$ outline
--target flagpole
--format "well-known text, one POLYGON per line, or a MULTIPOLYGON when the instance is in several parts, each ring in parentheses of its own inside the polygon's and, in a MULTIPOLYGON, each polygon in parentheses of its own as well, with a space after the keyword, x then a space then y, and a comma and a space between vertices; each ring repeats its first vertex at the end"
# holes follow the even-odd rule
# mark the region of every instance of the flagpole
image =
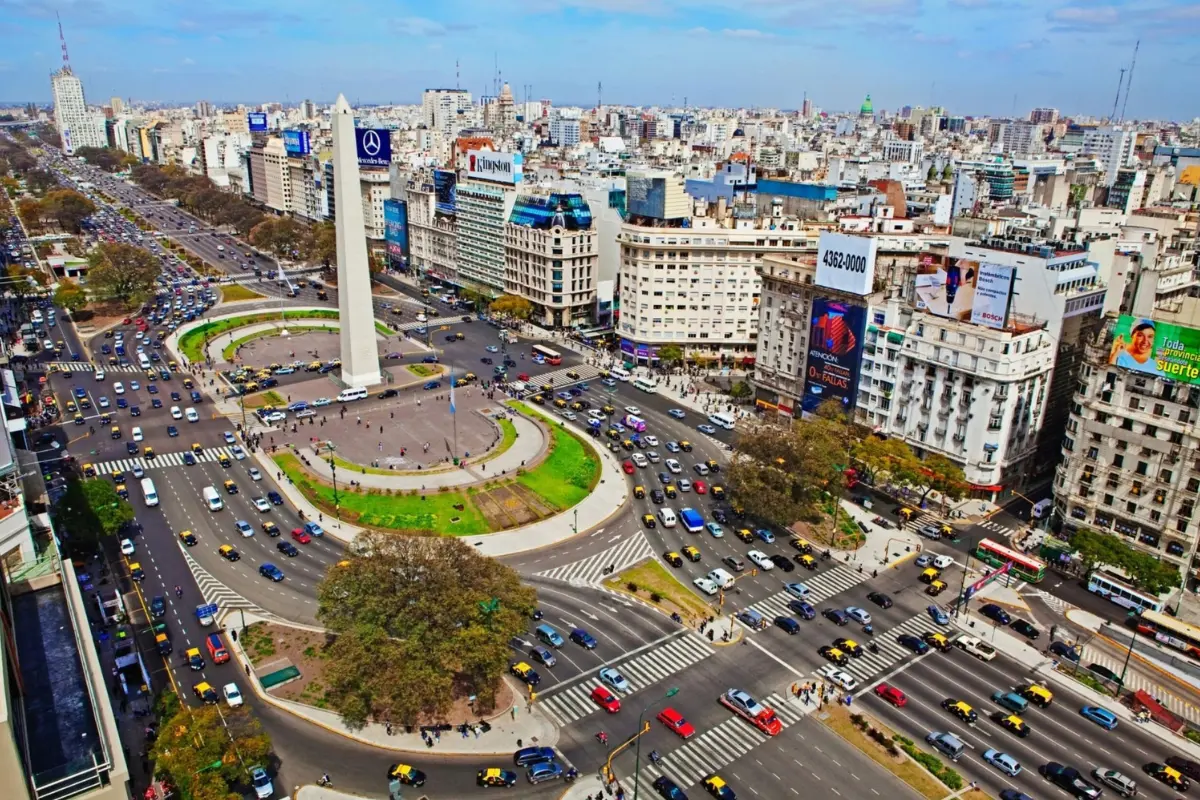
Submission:
POLYGON ((452 419, 453 441, 452 459, 458 459, 457 446, 457 428, 456 411, 454 399, 454 392, 456 381, 452 367, 450 373, 450 390, 449 399, 450 397, 449 408, 452 419))

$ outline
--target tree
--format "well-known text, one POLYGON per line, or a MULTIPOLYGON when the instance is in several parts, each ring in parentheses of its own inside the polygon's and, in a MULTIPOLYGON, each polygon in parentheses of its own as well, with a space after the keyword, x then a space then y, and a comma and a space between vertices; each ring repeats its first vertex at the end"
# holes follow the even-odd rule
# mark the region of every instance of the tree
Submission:
POLYGON ((533 305, 525 298, 514 295, 505 294, 490 303, 489 311, 494 315, 526 320, 533 314, 533 305))
POLYGON ((927 181, 930 182, 937 180, 937 171, 935 166, 931 165, 927 173, 927 181))
POLYGON ((660 363, 666 366, 671 366, 676 365, 682 361, 683 357, 683 350, 677 345, 669 344, 663 346, 658 349, 658 356, 660 363))
POLYGON ((920 493, 922 504, 931 492, 936 490, 946 499, 956 500, 965 495, 967 488, 964 472, 958 464, 939 454, 931 454, 918 464, 916 473, 911 476, 907 484, 920 493))
POLYGON ((74 314, 86 307, 88 300, 86 292, 73 279, 63 279, 59 284, 53 295, 53 301, 55 305, 66 309, 69 313, 74 314))
POLYGON ((329 647, 325 675, 330 700, 348 727, 359 729, 372 717, 407 724, 444 718, 456 696, 475 694, 477 712, 490 708, 509 657, 508 640, 522 634, 537 600, 533 589, 522 585, 512 568, 479 554, 461 539, 387 535, 369 531, 359 535, 350 551, 349 563, 330 570, 318 588, 318 618, 336 637, 329 647))
POLYGON ((862 438, 852 449, 853 464, 862 474, 867 483, 876 484, 882 481, 890 481, 899 485, 906 485, 914 481, 920 466, 920 462, 910 448, 903 440, 892 438, 882 438, 872 434, 862 438))
POLYGON ((745 381, 738 381, 731 386, 729 394, 733 399, 740 400, 746 399, 753 395, 754 391, 752 387, 745 381))
POLYGON ((107 480, 98 479, 70 480, 65 493, 55 505, 55 513, 61 526, 68 531, 73 541, 98 545, 101 537, 114 535, 135 518, 132 505, 117 494, 114 484, 107 480))
POLYGON ((1160 560, 1149 554, 1136 550, 1117 536, 1088 529, 1079 529, 1072 534, 1070 544, 1086 573, 1090 573, 1102 566, 1115 567, 1125 573, 1140 588, 1150 593, 1160 594, 1180 586, 1181 576, 1176 566, 1160 560))
POLYGON ((40 200, 30 197, 18 199, 16 204, 18 213, 25 226, 32 231, 40 231, 43 226, 42 218, 44 211, 44 207, 40 200))
POLYGON ((1158 595, 1181 587, 1181 576, 1177 566, 1168 562, 1159 560, 1150 554, 1131 549, 1125 568, 1126 572, 1138 587, 1150 593, 1158 595))
POLYGON ((31 192, 40 195, 51 189, 57 188, 59 185, 58 181, 52 173, 41 169, 31 169, 25 173, 25 178, 27 186, 31 192))
MULTIPOLYGON (((189 709, 175 700, 166 704, 160 716, 159 734, 149 754, 155 763, 156 774, 166 779, 180 790, 182 796, 194 800, 227 800, 240 795, 234 793, 235 787, 244 786, 248 779, 247 769, 251 766, 265 764, 272 752, 270 738, 246 706, 219 709, 211 704, 189 709)), ((167 693, 164 697, 176 698, 173 694, 167 693)))
POLYGON ((278 258, 293 261, 301 258, 308 248, 309 231, 305 227, 290 217, 269 217, 258 224, 249 233, 250 242, 256 247, 271 252, 278 258))
POLYGON ((45 273, 37 269, 25 267, 14 263, 6 269, 6 275, 8 279, 3 287, 19 299, 29 295, 45 286, 48 279, 45 273))
POLYGON ((89 256, 90 268, 88 275, 88 284, 102 297, 127 303, 139 302, 152 291, 161 268, 154 256, 144 249, 120 242, 101 243, 89 256))
POLYGON ((313 225, 308 258, 312 262, 327 265, 336 263, 336 230, 333 222, 324 221, 313 225))
POLYGON ((67 189, 48 192, 42 202, 46 214, 54 218, 62 230, 79 234, 81 222, 97 210, 95 204, 85 196, 73 190, 67 189))
POLYGON ((953 176, 953 169, 951 163, 947 162, 944 166, 942 172, 942 181, 950 181, 953 176))

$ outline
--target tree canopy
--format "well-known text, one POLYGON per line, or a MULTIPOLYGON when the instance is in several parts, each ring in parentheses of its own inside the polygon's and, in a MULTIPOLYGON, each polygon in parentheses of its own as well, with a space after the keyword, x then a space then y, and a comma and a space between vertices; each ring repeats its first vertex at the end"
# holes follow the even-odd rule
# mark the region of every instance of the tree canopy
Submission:
POLYGON ((73 279, 63 279, 59 284, 53 295, 53 301, 55 305, 66 309, 69 313, 74 314, 86 307, 88 300, 86 292, 73 279))
POLYGON ((30 191, 35 194, 40 195, 59 186, 57 178, 50 172, 38 168, 34 168, 25 172, 25 176, 26 184, 30 191))
POLYGON ((1102 566, 1116 567, 1125 572, 1138 587, 1152 594, 1160 594, 1180 586, 1180 572, 1176 566, 1158 559, 1148 553, 1136 549, 1115 535, 1081 528, 1072 534, 1070 544, 1086 571, 1090 573, 1102 566))
POLYGON ((533 306, 526 298, 515 295, 505 294, 490 303, 489 308, 490 312, 495 315, 524 320, 528 319, 533 313, 533 306))
POLYGON ((310 246, 311 232, 307 227, 290 217, 268 217, 255 226, 249 233, 250 242, 257 248, 271 252, 278 258, 294 261, 304 258, 310 246))
POLYGON ((148 755, 155 761, 156 776, 167 780, 181 791, 183 797, 193 800, 225 800, 241 796, 234 791, 248 782, 250 766, 265 766, 272 752, 271 740, 247 707, 225 708, 209 705, 192 708, 181 705, 173 693, 165 693, 161 716, 160 733, 148 755))
POLYGON ((54 509, 60 525, 69 532, 73 541, 98 544, 102 536, 113 536, 135 518, 133 506, 117 494, 114 484, 107 480, 97 478, 84 480, 70 480, 66 491, 56 504, 54 509))
POLYGON ((264 214, 237 195, 219 191, 207 177, 200 175, 192 175, 175 166, 137 165, 132 168, 131 175, 133 180, 144 189, 163 199, 177 199, 182 207, 215 225, 228 225, 236 229, 239 234, 244 236, 265 218, 264 214))
POLYGON ((83 158, 87 163, 111 173, 137 162, 131 155, 122 150, 114 148, 85 147, 75 148, 74 155, 83 158))
POLYGON ((668 344, 658 348, 658 356, 660 363, 666 366, 676 365, 683 360, 683 350, 678 345, 668 344))
POLYGON ((55 219, 61 229, 73 233, 79 233, 82 221, 96 211, 96 206, 90 199, 76 191, 68 189, 61 189, 47 192, 41 203, 43 216, 49 216, 55 219))
POLYGON ((329 648, 325 675, 332 703, 350 728, 359 728, 372 718, 408 724, 423 720, 444 718, 456 696, 476 694, 476 709, 490 708, 509 658, 508 640, 521 634, 536 603, 534 590, 521 584, 517 573, 502 563, 482 556, 460 539, 395 536, 366 531, 356 539, 347 564, 332 567, 318 589, 318 618, 336 637, 329 648))
POLYGON ((128 303, 138 303, 152 292, 161 267, 154 256, 142 248, 121 242, 106 242, 100 244, 89 256, 90 267, 88 275, 88 285, 102 297, 128 303))

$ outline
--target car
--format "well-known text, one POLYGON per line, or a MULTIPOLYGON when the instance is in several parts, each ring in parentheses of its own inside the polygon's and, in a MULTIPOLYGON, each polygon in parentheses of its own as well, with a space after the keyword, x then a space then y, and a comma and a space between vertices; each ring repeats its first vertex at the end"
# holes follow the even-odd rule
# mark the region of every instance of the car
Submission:
POLYGON ((311 536, 306 531, 301 528, 295 528, 290 532, 293 539, 302 544, 307 544, 311 543, 311 536))
POLYGON ((699 480, 693 481, 692 487, 693 491, 697 494, 703 495, 708 493, 708 486, 705 481, 699 480))
POLYGON ((941 527, 934 525, 925 525, 918 528, 917 533, 922 536, 930 539, 937 540, 941 538, 942 534, 941 527))
POLYGON ((710 597, 716 595, 719 590, 718 586, 711 580, 706 577, 698 577, 693 580, 693 585, 697 587, 701 592, 710 597))
POLYGON ((697 548, 691 545, 684 546, 681 551, 684 557, 686 557, 690 562, 695 563, 699 562, 701 559, 701 553, 697 548))
POLYGON ((1039 767, 1039 773, 1047 780, 1063 789, 1076 798, 1084 798, 1092 800, 1101 796, 1102 790, 1084 779, 1077 769, 1054 762, 1049 762, 1039 767))
POLYGON ((1123 797, 1135 797, 1138 793, 1137 782, 1116 770, 1108 769, 1102 769, 1098 767, 1091 772, 1092 777, 1102 784, 1111 788, 1123 797))
POLYGON ((101 409, 106 409, 110 408, 110 403, 109 399, 105 396, 99 396, 97 399, 97 406, 101 409))
POLYGON ((159 409, 163 408, 163 402, 157 398, 153 398, 151 401, 151 407, 154 409, 159 409))
POLYGON ((183 455, 183 460, 185 465, 192 466, 196 464, 196 459, 192 452, 186 450, 183 455))
POLYGON ((701 784, 709 794, 718 800, 736 800, 736 795, 723 778, 716 774, 711 774, 703 779, 701 784))
POLYGON ((120 552, 126 556, 132 556, 135 552, 135 545, 130 539, 126 538, 120 541, 120 552))
POLYGON ((254 481, 261 481, 263 476, 260 470, 256 467, 252 467, 248 469, 248 474, 250 478, 254 481))
POLYGON ((974 724, 978 718, 977 712, 968 704, 961 700, 954 698, 947 698, 940 702, 942 708, 968 724, 974 724))
POLYGON ((850 661, 847 655, 837 648, 831 645, 823 645, 818 650, 818 655, 830 662, 839 666, 846 666, 850 661))
POLYGON ((1118 723, 1117 716, 1106 708, 1094 706, 1086 705, 1080 708, 1080 714, 1085 718, 1110 731, 1117 727, 1118 723))
POLYGON ((159 392, 157 385, 153 384, 149 384, 147 387, 147 392, 150 394, 158 394, 159 392))
POLYGON ((313 407, 322 407, 331 405, 334 401, 330 398, 326 397, 320 397, 313 401, 309 404, 313 407))
POLYGON ((724 535, 723 530, 720 525, 715 522, 706 523, 705 527, 709 534, 715 538, 723 538, 724 535))
POLYGON ((1040 635, 1039 629, 1029 622, 1021 618, 1017 618, 1010 623, 1009 627, 1013 630, 1032 641, 1038 639, 1040 635))
POLYGON ((259 575, 266 577, 275 582, 279 582, 285 579, 284 573, 275 565, 268 562, 259 566, 259 575))
POLYGON ((1015 758, 1008 754, 989 747, 982 755, 983 760, 987 762, 1011 777, 1015 777, 1021 773, 1022 769, 1021 765, 1015 758))
POLYGON ((635 470, 635 466, 631 460, 625 460, 622 464, 622 468, 625 474, 630 475, 634 474, 635 470))
POLYGON ((137 444, 131 441, 125 443, 126 449, 128 454, 132 456, 136 456, 138 452, 137 444))
POLYGON ((581 628, 575 628, 569 635, 570 640, 586 649, 592 650, 596 648, 598 643, 596 639, 587 631, 581 628))
POLYGON ((654 528, 658 525, 655 516, 652 514, 648 513, 643 515, 642 516, 642 523, 648 528, 654 528))
POLYGON ((686 417, 686 413, 682 410, 677 408, 673 408, 668 410, 668 415, 676 419, 683 419, 686 417))
POLYGON ((834 641, 833 646, 838 649, 854 658, 861 658, 864 652, 863 648, 856 642, 845 637, 840 637, 834 641))
POLYGON ((794 635, 800 631, 800 626, 795 620, 787 616, 776 616, 773 621, 775 625, 783 630, 790 635, 794 635))
POLYGON ((776 540, 775 534, 767 528, 759 528, 754 531, 756 537, 766 543, 774 543, 776 540))
POLYGON ((166 601, 164 595, 155 595, 151 601, 150 608, 150 613, 152 617, 157 618, 164 616, 166 612, 166 601))
POLYGON ((205 681, 201 681, 193 685, 193 692, 200 700, 206 704, 214 704, 218 702, 219 697, 216 691, 210 684, 205 681))
POLYGON ((1055 641, 1048 646, 1047 652, 1057 656, 1073 663, 1079 663, 1081 655, 1078 649, 1064 642, 1055 641))
POLYGON ((324 531, 321 525, 311 521, 305 523, 303 527, 305 532, 311 536, 320 538, 324 536, 324 531))
POLYGON ((850 623, 850 619, 843 610, 832 608, 827 608, 822 611, 822 615, 839 626, 844 626, 850 623))
POLYGON ((663 552, 663 559, 669 564, 674 567, 679 568, 683 566, 683 560, 679 552, 672 551, 663 552))
POLYGON ((205 662, 199 648, 192 647, 185 649, 184 657, 191 671, 202 671, 205 666, 205 662))
POLYGON ((619 699, 605 686, 595 686, 590 695, 590 699, 610 714, 619 712, 621 707, 619 699))
POLYGON ((281 530, 275 522, 271 521, 262 522, 262 530, 270 537, 276 537, 281 535, 281 530))
POLYGON ((682 467, 679 461, 675 459, 667 459, 664 463, 664 465, 671 474, 680 474, 682 471, 682 467))
POLYGON ((697 426, 697 430, 703 433, 708 435, 712 435, 717 432, 715 427, 711 425, 706 423, 702 423, 697 426))
POLYGON ((926 612, 932 621, 940 625, 949 625, 949 617, 943 609, 936 605, 931 605, 927 607, 926 612))
POLYGON ((270 512, 272 508, 271 504, 263 497, 255 497, 251 501, 256 510, 260 512, 270 512))
POLYGON ((999 625, 1007 626, 1012 621, 1010 615, 1001 607, 993 602, 980 607, 979 612, 982 615, 992 620, 999 625))
POLYGON ((785 573, 789 573, 795 570, 795 565, 785 555, 775 554, 770 556, 771 563, 785 573))
POLYGON ((519 662, 509 667, 509 672, 530 687, 535 687, 540 684, 540 675, 528 664, 524 662, 519 662))
POLYGON ((901 690, 886 683, 880 683, 873 689, 876 696, 898 708, 907 705, 907 697, 901 690))
POLYGON ((688 800, 687 796, 677 784, 671 779, 664 775, 655 779, 652 784, 652 788, 656 791, 658 795, 666 800, 688 800))
POLYGON ((294 557, 298 556, 300 551, 290 542, 285 540, 277 543, 276 548, 281 552, 288 557, 294 557))
POLYGON ((167 432, 169 437, 177 437, 179 434, 178 428, 173 425, 167 425, 167 432))
POLYGON ((283 500, 281 495, 277 491, 272 490, 267 493, 267 497, 270 502, 274 505, 278 506, 283 505, 283 500))
POLYGON ((410 765, 399 763, 389 765, 387 772, 387 777, 388 781, 395 780, 402 784, 417 787, 423 786, 427 779, 426 773, 410 765))
POLYGON ((526 772, 526 778, 530 784, 537 784, 544 781, 558 779, 563 775, 563 769, 561 765, 554 761, 541 761, 530 765, 526 772))
POLYGON ((846 614, 853 620, 858 623, 864 625, 869 625, 873 622, 870 614, 862 608, 856 606, 852 606, 845 609, 846 614))
POLYGON ((1119 685, 1121 684, 1121 678, 1111 669, 1101 664, 1094 663, 1087 665, 1087 670, 1103 679, 1119 685))
POLYGON ((664 446, 667 451, 672 453, 676 453, 680 452, 680 447, 676 442, 672 441, 667 441, 664 446))
POLYGON ((605 667, 600 670, 597 677, 605 684, 611 687, 615 690, 623 693, 632 691, 632 687, 623 675, 620 674, 615 668, 609 667, 605 667))
POLYGON ((893 605, 893 600, 888 594, 876 591, 868 594, 868 600, 885 609, 891 608, 893 605))
POLYGON ((1031 733, 1031 729, 1020 717, 1004 712, 995 712, 992 716, 993 721, 997 723, 1000 727, 1016 735, 1020 738, 1026 738, 1031 733))
POLYGON ((856 691, 859 685, 858 679, 847 672, 836 668, 831 665, 826 665, 821 673, 826 680, 847 692, 852 692, 856 691))
MULTIPOLYGON (((233 432, 229 431, 223 431, 223 438, 226 444, 235 444, 237 440, 233 432)), ((173 415, 177 409, 172 409, 173 415)))
POLYGON ((256 796, 259 800, 265 800, 273 795, 274 789, 272 782, 267 772, 260 766, 255 766, 250 769, 251 778, 251 782, 255 790, 256 796))
POLYGON ((758 550, 751 550, 746 553, 747 557, 761 569, 766 571, 774 569, 774 564, 766 554, 758 550))
POLYGON ((517 782, 517 775, 510 770, 499 768, 486 768, 477 772, 477 785, 484 787, 488 787, 511 788, 517 782))
POLYGON ((131 562, 129 565, 130 576, 132 580, 139 582, 143 581, 145 578, 145 573, 139 562, 131 562))
POLYGON ((243 705, 244 701, 241 693, 236 683, 231 682, 224 685, 222 692, 228 706, 232 708, 243 705))
POLYGON ((237 520, 235 523, 235 527, 241 536, 246 537, 254 536, 254 529, 246 520, 237 520))
POLYGON ((223 558, 229 561, 234 562, 240 560, 240 553, 232 546, 227 544, 225 545, 221 545, 218 549, 218 554, 223 558))
POLYGON ((793 599, 788 601, 788 609, 801 618, 807 620, 811 620, 815 619, 816 613, 816 608, 809 603, 802 600, 793 599))
POLYGON ((919 568, 925 568, 931 566, 933 562, 933 556, 927 553, 923 553, 917 557, 914 563, 919 568))

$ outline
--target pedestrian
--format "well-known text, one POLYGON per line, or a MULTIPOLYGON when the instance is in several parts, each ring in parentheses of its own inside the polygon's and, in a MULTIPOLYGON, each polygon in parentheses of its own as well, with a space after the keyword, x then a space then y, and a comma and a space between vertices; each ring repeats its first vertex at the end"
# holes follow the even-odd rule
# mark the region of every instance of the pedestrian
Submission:
POLYGON ((467 724, 465 722, 460 726, 460 730, 463 740, 468 738, 467 724))
POLYGON ((480 734, 480 727, 477 723, 473 728, 473 732, 476 739, 478 739, 480 734))
POLYGON ((382 434, 383 432, 383 426, 381 425, 379 429, 379 433, 382 434))
POLYGON ((362 421, 361 417, 357 417, 356 425, 360 426, 362 425, 362 421))

